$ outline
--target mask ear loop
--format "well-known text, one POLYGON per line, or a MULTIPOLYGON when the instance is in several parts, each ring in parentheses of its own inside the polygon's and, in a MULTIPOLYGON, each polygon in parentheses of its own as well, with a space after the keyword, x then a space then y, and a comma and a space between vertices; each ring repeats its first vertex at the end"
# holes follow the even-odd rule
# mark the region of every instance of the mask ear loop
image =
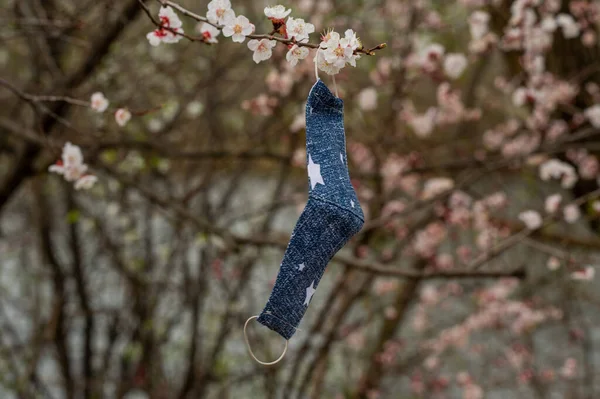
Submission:
POLYGON ((250 355, 257 363, 267 366, 274 365, 281 361, 284 357, 287 351, 288 347, 288 340, 285 340, 285 347, 283 352, 277 360, 270 362, 264 362, 259 360, 254 354, 252 350, 248 339, 247 332, 246 333, 248 323, 253 320, 258 318, 258 316, 252 316, 248 318, 244 325, 244 329, 243 330, 245 342, 250 355))
POLYGON ((315 72, 316 80, 317 82, 319 80, 318 67, 318 55, 320 50, 321 49, 317 48, 314 59, 315 68, 315 72))
POLYGON ((335 96, 339 98, 338 90, 335 76, 336 75, 332 75, 333 82, 334 86, 335 96))
MULTIPOLYGON (((318 57, 319 51, 322 49, 318 48, 316 50, 315 58, 314 56, 315 72, 316 79, 317 81, 321 78, 319 78, 318 69, 318 57)), ((339 96, 335 75, 332 75, 333 82, 334 86, 334 90, 336 97, 340 98, 339 97, 339 96)))

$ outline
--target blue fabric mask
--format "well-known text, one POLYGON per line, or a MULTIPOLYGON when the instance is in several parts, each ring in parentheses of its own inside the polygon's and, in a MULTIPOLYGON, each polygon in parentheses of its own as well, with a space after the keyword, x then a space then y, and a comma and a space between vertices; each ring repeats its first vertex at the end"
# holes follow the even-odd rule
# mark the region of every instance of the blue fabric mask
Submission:
POLYGON ((318 80, 309 93, 306 109, 306 140, 308 179, 308 201, 295 227, 284 255, 276 281, 268 302, 258 318, 258 322, 277 332, 288 341, 293 336, 307 309, 329 261, 347 242, 353 236, 360 231, 364 223, 364 216, 355 192, 351 184, 348 170, 343 115, 343 101, 333 95, 322 81, 318 80))

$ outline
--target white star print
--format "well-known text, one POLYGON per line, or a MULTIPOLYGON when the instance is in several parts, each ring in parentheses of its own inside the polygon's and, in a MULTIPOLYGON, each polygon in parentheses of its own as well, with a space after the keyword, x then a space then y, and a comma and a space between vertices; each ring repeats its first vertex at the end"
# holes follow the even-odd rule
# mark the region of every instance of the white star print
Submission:
POLYGON ((315 164, 312 160, 311 156, 309 154, 308 173, 311 183, 311 187, 313 190, 318 183, 325 185, 325 184, 321 175, 320 168, 320 164, 315 164))
POLYGON ((353 200, 350 200, 350 202, 353 209, 355 206, 355 204, 353 200))
POLYGON ((340 158, 342 163, 344 163, 344 160, 343 155, 344 154, 340 153, 340 158))
POLYGON ((302 263, 298 265, 298 270, 301 271, 305 268, 305 264, 303 263, 302 263))
POLYGON ((310 301, 312 297, 316 291, 314 287, 314 279, 310 286, 306 288, 306 298, 304 302, 304 305, 308 306, 310 301))

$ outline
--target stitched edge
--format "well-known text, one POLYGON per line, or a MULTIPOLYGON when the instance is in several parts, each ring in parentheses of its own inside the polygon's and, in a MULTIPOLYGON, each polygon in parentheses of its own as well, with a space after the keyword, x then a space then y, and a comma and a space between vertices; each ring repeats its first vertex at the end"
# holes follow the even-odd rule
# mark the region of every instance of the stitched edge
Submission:
POLYGON ((309 199, 312 198, 318 201, 320 201, 336 207, 349 213, 350 213, 355 216, 359 219, 364 223, 364 217, 349 208, 346 208, 334 202, 321 197, 315 194, 310 193, 312 194, 309 194, 309 199))
MULTIPOLYGON (((320 78, 312 87, 309 93, 309 98, 314 98, 316 102, 342 115, 344 114, 344 105, 343 100, 338 98, 336 99, 329 89, 320 78), (334 97, 334 101, 339 101, 340 110, 337 106, 333 106, 325 102, 317 95, 312 93, 320 82, 323 85, 327 91, 326 94, 334 97)), ((318 90, 324 90, 322 89, 315 89, 318 90)))

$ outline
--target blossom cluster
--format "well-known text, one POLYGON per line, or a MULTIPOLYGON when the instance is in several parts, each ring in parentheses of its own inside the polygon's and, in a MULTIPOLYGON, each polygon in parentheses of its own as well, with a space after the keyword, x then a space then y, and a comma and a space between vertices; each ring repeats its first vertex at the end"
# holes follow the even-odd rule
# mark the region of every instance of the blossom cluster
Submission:
POLYGON ((486 328, 493 328, 501 323, 509 326, 513 334, 518 335, 525 333, 535 326, 548 321, 562 319, 563 314, 560 309, 552 307, 541 309, 535 309, 529 304, 508 298, 518 285, 514 279, 503 279, 490 287, 482 290, 479 294, 480 302, 479 310, 466 318, 464 322, 443 330, 436 338, 427 341, 422 345, 425 349, 430 350, 433 354, 438 355, 450 348, 461 348, 466 345, 471 335, 486 328))
POLYGON ((83 161, 83 157, 81 148, 68 142, 63 147, 61 160, 58 161, 49 167, 49 171, 63 176, 66 181, 70 182, 74 182, 74 187, 76 190, 92 188, 97 181, 97 177, 88 173, 88 166, 83 161))
POLYGON ((356 34, 352 29, 347 29, 343 38, 337 32, 330 30, 323 36, 315 60, 319 69, 330 75, 334 75, 347 65, 356 66, 356 60, 360 59, 360 54, 355 54, 355 50, 362 49, 362 44, 356 34))
POLYGON ((436 128, 439 127, 454 125, 463 121, 471 121, 478 120, 481 116, 481 111, 476 109, 470 109, 466 108, 461 99, 461 94, 459 90, 453 89, 447 81, 438 86, 437 91, 437 106, 431 106, 423 113, 418 113, 415 109, 414 105, 411 100, 405 102, 401 113, 401 117, 412 129, 417 137, 422 138, 426 138, 430 137, 436 128))
MULTIPOLYGON (((270 59, 278 40, 273 40, 273 33, 280 34, 283 42, 288 48, 286 59, 291 66, 295 66, 309 55, 308 43, 310 34, 315 32, 315 26, 302 19, 290 16, 292 10, 280 5, 265 7, 264 14, 272 22, 274 30, 269 38, 260 38, 252 37, 256 29, 255 25, 245 16, 236 14, 232 7, 230 0, 213 0, 207 4, 206 22, 202 22, 197 25, 195 30, 201 35, 201 39, 207 43, 218 43, 217 37, 220 33, 238 43, 243 43, 250 36, 247 46, 253 53, 253 60, 257 63, 270 59)), ((343 37, 338 33, 332 30, 327 31, 322 37, 321 43, 317 49, 314 61, 319 69, 331 75, 337 74, 347 65, 356 66, 356 62, 360 57, 359 51, 364 47, 354 31, 348 28, 343 37)), ((176 43, 183 37, 184 33, 181 20, 170 6, 162 6, 159 12, 160 26, 155 30, 147 34, 147 38, 152 46, 157 46, 162 43, 176 43)), ((451 75, 456 76, 464 60, 449 56, 448 65, 451 75)))
MULTIPOLYGON (((103 93, 99 92, 96 92, 92 94, 90 101, 90 107, 95 111, 99 113, 105 112, 108 108, 110 103, 103 93)), ((130 120, 132 116, 131 112, 126 108, 118 108, 115 112, 114 116, 117 124, 122 127, 126 125, 130 120)))
MULTIPOLYGON (((98 180, 96 176, 88 173, 88 165, 83 162, 83 155, 79 146, 67 142, 63 147, 61 159, 48 168, 49 172, 56 173, 63 176, 66 181, 70 182, 74 182, 74 187, 76 190, 92 188, 98 180)), ((102 92, 96 92, 91 95, 89 105, 92 110, 98 113, 103 113, 109 108, 110 102, 102 92)), ((114 117, 117 124, 122 127, 126 125, 130 120, 132 116, 131 112, 125 108, 118 108, 115 112, 114 117)))
POLYGON ((184 32, 182 26, 182 22, 171 7, 160 7, 159 16, 160 26, 156 29, 146 35, 146 37, 152 46, 157 46, 163 43, 176 43, 180 41, 184 32))

